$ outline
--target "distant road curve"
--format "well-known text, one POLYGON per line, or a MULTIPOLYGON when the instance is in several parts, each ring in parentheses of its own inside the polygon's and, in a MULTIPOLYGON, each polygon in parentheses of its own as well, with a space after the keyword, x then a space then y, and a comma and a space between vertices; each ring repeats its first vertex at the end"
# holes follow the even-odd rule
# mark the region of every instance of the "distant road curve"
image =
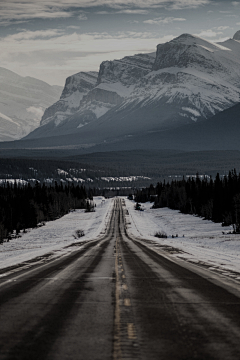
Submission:
POLYGON ((85 360, 156 359, 206 360, 211 359, 221 360, 240 359, 240 288, 237 283, 226 283, 216 276, 193 267, 172 261, 148 248, 146 244, 129 236, 126 230, 124 200, 116 198, 106 235, 100 240, 89 241, 69 255, 47 263, 43 265, 26 268, 0 278, 0 359, 43 360, 81 359, 85 360))

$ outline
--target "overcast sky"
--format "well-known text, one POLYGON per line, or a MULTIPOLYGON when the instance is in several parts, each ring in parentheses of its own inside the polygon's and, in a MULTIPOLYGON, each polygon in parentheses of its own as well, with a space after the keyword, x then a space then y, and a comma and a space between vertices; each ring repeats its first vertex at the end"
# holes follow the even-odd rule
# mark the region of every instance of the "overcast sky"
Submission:
POLYGON ((213 42, 222 41, 233 37, 234 33, 240 29, 240 1, 220 0, 175 0, 169 1, 159 0, 5 0, 0 0, 0 66, 13 71, 23 76, 31 76, 45 81, 51 84, 64 85, 66 77, 78 72, 93 70, 98 71, 100 63, 105 60, 111 60, 141 52, 154 52, 157 44, 165 42, 184 33, 195 34, 213 42))

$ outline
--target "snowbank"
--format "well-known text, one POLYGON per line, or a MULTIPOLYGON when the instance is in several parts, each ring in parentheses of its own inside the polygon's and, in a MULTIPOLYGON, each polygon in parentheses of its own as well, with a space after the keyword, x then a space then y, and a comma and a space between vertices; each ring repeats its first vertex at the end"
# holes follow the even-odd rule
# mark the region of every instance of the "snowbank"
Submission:
POLYGON ((159 247, 161 245, 170 251, 173 256, 195 263, 201 263, 208 266, 211 270, 220 271, 222 274, 232 276, 237 279, 240 279, 240 249, 240 235, 236 235, 226 234, 233 228, 227 228, 207 220, 195 216, 182 214, 177 211, 166 208, 158 209, 151 209, 152 203, 141 204, 145 211, 138 211, 134 210, 134 202, 126 199, 126 204, 129 214, 127 217, 127 225, 129 233, 141 238, 151 241, 151 246, 159 247), (169 236, 165 239, 160 239, 154 236, 157 231, 164 232, 169 236), (173 247, 175 249, 171 252, 169 247, 173 247))
POLYGON ((113 202, 113 200, 105 200, 101 197, 95 197, 94 202, 96 205, 96 212, 85 213, 85 210, 76 210, 55 221, 47 222, 45 226, 31 230, 30 232, 23 234, 21 238, 11 240, 0 245, 0 268, 3 268, 15 265, 32 259, 36 257, 45 255, 47 253, 51 253, 52 257, 72 251, 75 248, 65 248, 69 245, 75 242, 79 242, 94 239, 102 232, 104 232, 110 215, 113 202), (80 229, 84 230, 85 236, 78 239, 73 238, 75 231, 80 229))

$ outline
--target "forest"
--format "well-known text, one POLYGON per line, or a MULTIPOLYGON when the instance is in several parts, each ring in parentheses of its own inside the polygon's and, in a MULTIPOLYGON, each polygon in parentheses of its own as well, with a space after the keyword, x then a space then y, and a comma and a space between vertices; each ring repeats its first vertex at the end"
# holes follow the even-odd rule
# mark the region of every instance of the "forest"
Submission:
POLYGON ((213 222, 221 222, 223 226, 233 225, 234 233, 240 233, 240 174, 238 174, 234 168, 227 176, 220 177, 218 172, 214 180, 210 177, 204 177, 200 178, 198 174, 194 177, 184 178, 181 180, 174 180, 171 182, 160 182, 154 187, 153 185, 136 191, 135 198, 136 202, 154 201, 153 208, 168 207, 175 210, 180 210, 181 213, 197 215, 213 222))
POLYGON ((83 184, 87 187, 108 188, 115 188, 120 187, 122 188, 136 186, 149 186, 150 182, 150 178, 143 176, 138 176, 138 172, 134 173, 129 169, 125 169, 123 163, 120 168, 113 166, 113 163, 101 165, 101 161, 86 163, 81 161, 81 157, 78 162, 74 157, 73 160, 51 159, 11 158, 0 158, 0 185, 7 182, 12 183, 16 180, 22 180, 27 183, 28 182, 34 186, 35 182, 54 184, 55 181, 65 183, 83 184))
POLYGON ((90 202, 86 199, 91 199, 93 194, 91 188, 87 191, 83 186, 65 185, 55 182, 54 186, 48 186, 36 182, 34 186, 29 185, 24 186, 16 184, 5 184, 4 186, 0 186, 0 243, 5 239, 10 239, 13 232, 17 235, 28 228, 34 228, 39 224, 46 221, 54 220, 66 214, 71 210, 83 208, 90 210, 89 206, 90 202))

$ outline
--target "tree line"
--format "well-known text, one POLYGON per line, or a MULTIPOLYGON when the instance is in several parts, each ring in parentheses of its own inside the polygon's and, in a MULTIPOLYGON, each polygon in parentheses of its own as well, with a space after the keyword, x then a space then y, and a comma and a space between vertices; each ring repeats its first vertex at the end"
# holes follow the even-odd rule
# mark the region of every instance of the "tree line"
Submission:
POLYGON ((223 226, 233 225, 234 232, 240 233, 240 174, 237 174, 235 169, 229 172, 228 176, 220 177, 218 172, 214 180, 211 178, 205 177, 201 178, 198 176, 180 180, 175 180, 170 183, 168 182, 159 182, 156 187, 152 186, 136 191, 135 200, 138 202, 145 202, 150 200, 154 201, 153 208, 169 207, 171 209, 179 210, 183 213, 197 215, 214 222, 221 222, 223 226))
POLYGON ((26 229, 35 227, 40 223, 47 221, 54 220, 66 214, 72 209, 78 209, 83 208, 88 209, 89 203, 87 200, 88 196, 92 197, 92 191, 90 188, 87 192, 84 186, 64 185, 55 182, 54 186, 48 186, 37 182, 33 187, 29 184, 25 186, 19 185, 16 182, 14 185, 6 184, 0 187, 0 242, 7 238, 10 238, 12 233, 15 232, 17 236, 21 230, 25 231, 26 229))

